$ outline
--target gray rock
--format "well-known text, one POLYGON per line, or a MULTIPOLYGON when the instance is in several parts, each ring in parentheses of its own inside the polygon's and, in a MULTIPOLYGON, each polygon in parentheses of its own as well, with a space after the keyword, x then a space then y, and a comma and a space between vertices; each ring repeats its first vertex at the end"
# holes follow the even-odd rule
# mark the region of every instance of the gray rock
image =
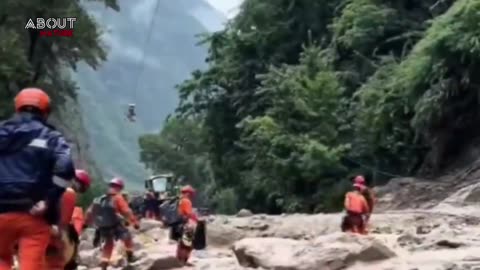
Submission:
POLYGON ((237 214, 236 216, 239 217, 249 217, 253 216, 253 214, 250 210, 246 209, 241 209, 237 214))

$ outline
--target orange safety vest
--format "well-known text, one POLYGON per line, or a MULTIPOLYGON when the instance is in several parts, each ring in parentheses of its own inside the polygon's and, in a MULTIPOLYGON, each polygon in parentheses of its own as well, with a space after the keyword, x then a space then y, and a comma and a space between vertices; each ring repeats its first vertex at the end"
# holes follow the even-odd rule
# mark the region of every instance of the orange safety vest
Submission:
POLYGON ((368 204, 365 198, 361 193, 353 192, 348 192, 345 197, 345 209, 349 212, 355 213, 358 214, 364 214, 369 213, 369 209, 368 204))

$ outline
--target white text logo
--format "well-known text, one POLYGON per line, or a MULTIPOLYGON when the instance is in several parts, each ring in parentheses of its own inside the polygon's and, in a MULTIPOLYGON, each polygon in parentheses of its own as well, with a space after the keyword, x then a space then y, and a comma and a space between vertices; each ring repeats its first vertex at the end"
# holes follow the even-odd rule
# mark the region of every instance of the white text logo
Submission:
POLYGON ((31 19, 28 20, 25 26, 25 29, 32 29, 39 30, 40 36, 66 36, 70 37, 73 36, 73 31, 75 23, 77 19, 72 17, 66 18, 36 18, 35 20, 31 19))

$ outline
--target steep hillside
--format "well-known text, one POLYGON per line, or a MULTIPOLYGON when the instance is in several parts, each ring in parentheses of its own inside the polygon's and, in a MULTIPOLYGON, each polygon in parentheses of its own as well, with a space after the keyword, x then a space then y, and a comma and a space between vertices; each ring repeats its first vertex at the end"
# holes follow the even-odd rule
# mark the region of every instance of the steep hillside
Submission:
POLYGON ((109 57, 106 63, 96 72, 81 65, 75 77, 80 87, 79 97, 83 110, 93 153, 105 176, 119 175, 126 178, 133 188, 140 187, 141 180, 148 173, 139 162, 137 140, 141 134, 159 129, 166 116, 173 111, 178 101, 174 86, 189 76, 191 70, 204 67, 204 60, 206 56, 206 49, 196 45, 198 39, 195 35, 220 28, 223 17, 205 2, 192 0, 172 1, 159 1, 159 7, 154 15, 156 1, 151 0, 135 1, 119 1, 120 12, 107 11, 99 3, 88 3, 87 8, 97 19, 99 24, 105 28, 104 41, 109 50, 109 57), (126 122, 125 113, 128 103, 135 103, 139 120, 135 123, 126 122), (153 15, 155 18, 149 42, 144 47, 153 15), (141 62, 143 51, 145 52, 144 70, 141 62))
POLYGON ((464 151, 457 158, 456 162, 444 168, 445 174, 440 177, 430 178, 420 178, 412 177, 394 178, 388 184, 376 188, 379 199, 377 210, 393 210, 416 209, 423 209, 444 207, 461 207, 467 209, 469 205, 476 209, 480 198, 480 185, 478 181, 480 177, 480 159, 478 158, 480 151, 480 141, 477 139, 467 145, 468 149, 464 151))
MULTIPOLYGON (((106 56, 107 52, 101 45, 99 28, 86 12, 78 1, 48 1, 33 0, 20 2, 12 1, 0 1, 0 32, 2 36, 0 43, 0 121, 12 116, 13 110, 13 99, 20 89, 33 86, 43 89, 50 97, 52 101, 52 113, 49 120, 63 133, 71 145, 76 166, 89 171, 93 179, 93 187, 87 196, 81 196, 83 205, 97 193, 104 182, 99 181, 101 175, 92 157, 88 140, 86 139, 85 128, 78 101, 76 98, 77 86, 68 74, 80 62, 88 63, 89 68, 96 68, 102 63, 106 56), (54 18, 65 17, 67 14, 78 19, 74 29, 82 30, 77 32, 74 37, 44 36, 34 29, 23 29, 24 22, 33 15, 46 18, 54 18)), ((115 8, 115 1, 108 1, 111 8, 115 8)), ((101 0, 97 2, 106 3, 101 0)))

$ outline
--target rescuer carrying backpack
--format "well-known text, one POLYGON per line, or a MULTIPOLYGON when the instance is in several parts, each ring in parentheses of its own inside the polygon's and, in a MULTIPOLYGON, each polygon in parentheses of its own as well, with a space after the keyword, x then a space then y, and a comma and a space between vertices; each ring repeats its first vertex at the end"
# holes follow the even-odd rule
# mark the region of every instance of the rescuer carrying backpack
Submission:
POLYGON ((94 200, 92 205, 87 212, 87 224, 93 219, 100 238, 105 243, 102 247, 101 269, 103 270, 107 269, 113 251, 115 240, 119 240, 123 242, 126 249, 127 261, 132 262, 137 259, 133 256, 133 244, 132 237, 128 229, 125 225, 125 219, 127 219, 129 223, 133 225, 135 229, 139 229, 138 221, 129 207, 121 193, 124 187, 123 179, 115 178, 109 182, 109 189, 107 193, 95 199, 94 200))

